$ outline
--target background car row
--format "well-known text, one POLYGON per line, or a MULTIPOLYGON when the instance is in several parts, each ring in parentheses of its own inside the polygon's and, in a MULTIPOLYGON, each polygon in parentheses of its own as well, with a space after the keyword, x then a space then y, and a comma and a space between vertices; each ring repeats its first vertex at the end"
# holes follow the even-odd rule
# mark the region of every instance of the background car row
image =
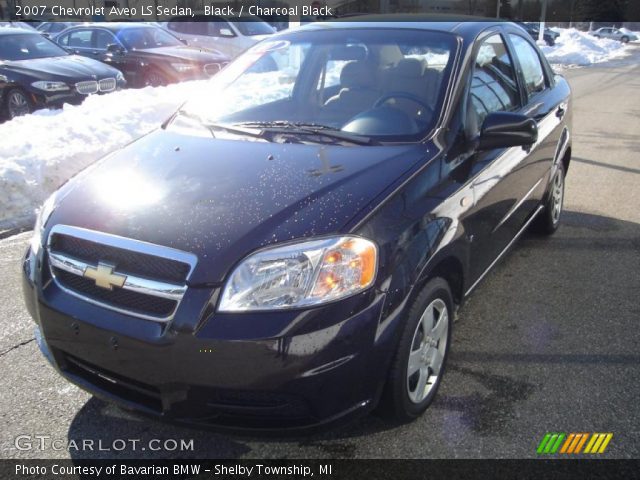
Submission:
POLYGON ((60 107, 64 103, 76 104, 81 102, 87 94, 106 93, 124 87, 126 81, 120 71, 96 60, 71 55, 64 49, 39 33, 20 28, 0 29, 0 102, 5 117, 12 118, 26 114, 38 108, 60 107))
POLYGON ((184 22, 179 17, 163 23, 123 22, 119 23, 59 22, 42 22, 35 27, 25 22, 0 22, 0 36, 0 117, 11 118, 29 113, 39 108, 59 107, 66 103, 80 103, 86 95, 111 91, 127 85, 131 87, 159 86, 182 81, 207 78, 217 73, 234 57, 275 31, 271 26, 264 22, 252 21, 232 23, 221 17, 207 22, 184 22), (109 88, 100 89, 100 81, 106 76, 115 80, 108 83, 109 88))

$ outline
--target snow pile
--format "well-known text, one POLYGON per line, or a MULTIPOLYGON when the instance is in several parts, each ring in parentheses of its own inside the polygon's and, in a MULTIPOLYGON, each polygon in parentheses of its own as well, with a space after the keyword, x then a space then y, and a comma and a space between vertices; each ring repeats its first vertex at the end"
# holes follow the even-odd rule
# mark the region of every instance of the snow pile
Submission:
POLYGON ((102 156, 156 128, 192 93, 206 86, 207 81, 197 81, 156 88, 149 87, 139 90, 125 90, 102 96, 91 96, 80 106, 67 105, 61 110, 44 110, 0 124, 0 226, 0 230, 23 225, 33 217, 34 211, 51 193, 69 178, 102 156))
POLYGON ((618 41, 609 39, 598 39, 588 33, 579 31, 573 28, 571 29, 556 29, 560 34, 556 41, 554 46, 542 46, 541 49, 545 54, 550 63, 555 64, 577 66, 583 66, 596 63, 600 63, 619 58, 630 53, 626 45, 618 41))

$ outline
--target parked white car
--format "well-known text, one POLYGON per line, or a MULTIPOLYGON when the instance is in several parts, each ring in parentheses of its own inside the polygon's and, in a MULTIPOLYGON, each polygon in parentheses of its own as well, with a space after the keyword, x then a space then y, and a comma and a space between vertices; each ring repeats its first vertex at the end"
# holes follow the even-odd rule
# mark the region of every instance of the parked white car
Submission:
POLYGON ((193 17, 176 17, 166 22, 162 22, 161 26, 186 42, 191 46, 218 50, 232 58, 237 56, 261 40, 277 32, 272 26, 254 17, 243 17, 244 21, 232 21, 223 17, 197 15, 193 17))
POLYGON ((603 27, 589 33, 594 36, 598 38, 606 38, 621 41, 622 43, 626 43, 630 41, 637 41, 638 37, 633 33, 627 30, 624 30, 611 27, 603 27))

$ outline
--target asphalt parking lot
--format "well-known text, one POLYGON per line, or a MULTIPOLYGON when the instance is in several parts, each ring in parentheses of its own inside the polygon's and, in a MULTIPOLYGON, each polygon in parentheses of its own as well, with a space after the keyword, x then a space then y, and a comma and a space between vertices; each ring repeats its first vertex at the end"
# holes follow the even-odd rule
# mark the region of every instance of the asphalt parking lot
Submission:
POLYGON ((0 331, 0 458, 194 457, 205 458, 367 458, 535 457, 538 443, 546 432, 613 432, 613 439, 603 457, 640 458, 640 328, 640 160, 640 47, 636 45, 634 55, 615 64, 566 71, 574 92, 574 124, 573 157, 568 176, 563 226, 549 239, 526 235, 471 296, 453 329, 454 341, 447 372, 436 401, 423 417, 408 425, 396 426, 373 415, 320 435, 294 439, 265 439, 226 435, 171 426, 133 416, 97 400, 60 378, 41 356, 33 339, 32 323, 21 301, 18 263, 30 237, 28 233, 0 240, 0 309, 3 327, 0 331), (151 439, 193 440, 194 450, 187 452, 126 449, 122 451, 17 450, 13 439, 20 435, 42 435, 61 440, 92 439, 111 446, 113 439, 140 439, 140 449, 151 439))

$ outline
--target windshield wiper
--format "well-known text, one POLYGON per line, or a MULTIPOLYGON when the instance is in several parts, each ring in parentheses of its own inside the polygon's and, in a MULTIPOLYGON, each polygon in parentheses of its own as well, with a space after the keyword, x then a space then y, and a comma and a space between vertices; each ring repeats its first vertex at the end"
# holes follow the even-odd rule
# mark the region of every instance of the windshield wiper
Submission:
POLYGON ((282 120, 276 121, 267 121, 245 122, 234 124, 243 127, 248 127, 259 128, 266 132, 277 133, 286 133, 312 135, 322 136, 359 145, 373 145, 378 143, 369 137, 345 132, 330 126, 315 123, 293 122, 282 120))
POLYGON ((238 127, 225 124, 217 124, 206 121, 199 116, 190 112, 183 110, 179 110, 178 114, 194 120, 210 130, 213 136, 215 137, 215 131, 223 131, 231 134, 248 136, 258 138, 265 138, 264 131, 256 129, 238 127))

